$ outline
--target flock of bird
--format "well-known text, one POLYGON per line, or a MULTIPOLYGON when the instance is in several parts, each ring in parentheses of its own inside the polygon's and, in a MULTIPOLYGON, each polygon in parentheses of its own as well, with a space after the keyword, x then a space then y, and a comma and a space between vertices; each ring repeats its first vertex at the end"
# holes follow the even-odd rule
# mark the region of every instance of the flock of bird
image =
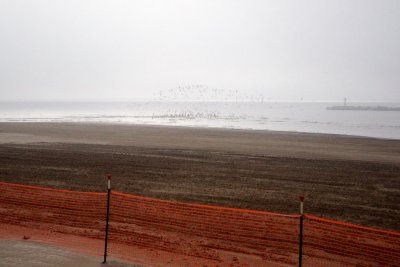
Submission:
POLYGON ((209 87, 207 85, 199 84, 193 84, 191 85, 183 85, 168 89, 168 90, 160 90, 156 96, 154 96, 154 100, 161 101, 211 101, 216 102, 220 101, 233 102, 264 102, 264 95, 254 95, 244 94, 235 89, 228 89, 228 90, 209 87))

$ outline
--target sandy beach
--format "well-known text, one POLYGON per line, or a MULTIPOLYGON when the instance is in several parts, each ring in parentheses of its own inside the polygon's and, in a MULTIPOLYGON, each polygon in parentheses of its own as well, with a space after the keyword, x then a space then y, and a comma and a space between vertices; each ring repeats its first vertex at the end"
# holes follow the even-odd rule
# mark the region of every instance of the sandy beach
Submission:
POLYGON ((113 188, 123 192, 164 199, 288 213, 298 213, 298 195, 306 195, 305 212, 316 216, 355 223, 367 226, 400 231, 400 140, 390 140, 334 135, 244 130, 149 126, 113 124, 47 123, 0 123, 0 181, 87 191, 104 191, 106 187, 105 173, 113 173, 113 188))

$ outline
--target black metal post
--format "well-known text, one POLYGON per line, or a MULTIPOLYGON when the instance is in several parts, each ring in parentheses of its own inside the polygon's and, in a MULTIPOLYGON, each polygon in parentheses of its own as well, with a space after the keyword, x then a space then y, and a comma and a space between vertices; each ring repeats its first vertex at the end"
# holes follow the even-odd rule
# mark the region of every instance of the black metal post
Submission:
POLYGON ((304 217, 303 208, 304 196, 300 196, 300 223, 299 240, 299 267, 302 267, 302 259, 303 237, 303 223, 304 217))
POLYGON ((108 237, 109 219, 110 200, 111 192, 111 184, 110 186, 111 179, 111 175, 107 175, 108 181, 108 189, 107 202, 107 206, 106 223, 105 240, 104 255, 104 259, 103 264, 106 263, 107 257, 107 253, 108 237))

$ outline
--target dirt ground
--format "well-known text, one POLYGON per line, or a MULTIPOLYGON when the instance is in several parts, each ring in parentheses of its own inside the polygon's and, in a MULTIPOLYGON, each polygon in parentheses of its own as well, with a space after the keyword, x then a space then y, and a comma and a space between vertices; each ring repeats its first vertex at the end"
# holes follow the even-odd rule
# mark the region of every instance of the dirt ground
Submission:
POLYGON ((87 191, 102 191, 106 189, 105 173, 113 173, 113 189, 123 192, 158 198, 286 213, 298 213, 298 196, 303 193, 306 197, 305 208, 306 213, 327 218, 391 230, 400 231, 400 141, 332 135, 235 130, 93 124, 31 123, 0 123, 0 181, 87 191))
POLYGON ((74 267, 78 266, 93 267, 144 267, 146 266, 125 263, 111 259, 106 264, 102 264, 103 259, 101 257, 97 257, 80 254, 58 247, 37 242, 11 240, 0 240, 0 266, 9 267, 24 267, 28 266, 33 267, 50 267, 54 266, 61 267, 74 267))

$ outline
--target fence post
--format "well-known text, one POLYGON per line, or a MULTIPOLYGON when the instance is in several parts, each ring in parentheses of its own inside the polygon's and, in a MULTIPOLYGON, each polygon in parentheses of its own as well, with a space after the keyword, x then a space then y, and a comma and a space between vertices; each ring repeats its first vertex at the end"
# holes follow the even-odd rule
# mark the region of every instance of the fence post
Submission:
POLYGON ((106 223, 105 240, 104 255, 104 259, 103 264, 106 263, 107 255, 108 236, 109 220, 110 199, 111 191, 111 176, 109 173, 107 176, 108 181, 107 202, 107 206, 106 223))
POLYGON ((299 267, 302 267, 302 257, 303 239, 303 225, 304 213, 303 208, 304 196, 300 196, 300 225, 299 242, 299 267))

